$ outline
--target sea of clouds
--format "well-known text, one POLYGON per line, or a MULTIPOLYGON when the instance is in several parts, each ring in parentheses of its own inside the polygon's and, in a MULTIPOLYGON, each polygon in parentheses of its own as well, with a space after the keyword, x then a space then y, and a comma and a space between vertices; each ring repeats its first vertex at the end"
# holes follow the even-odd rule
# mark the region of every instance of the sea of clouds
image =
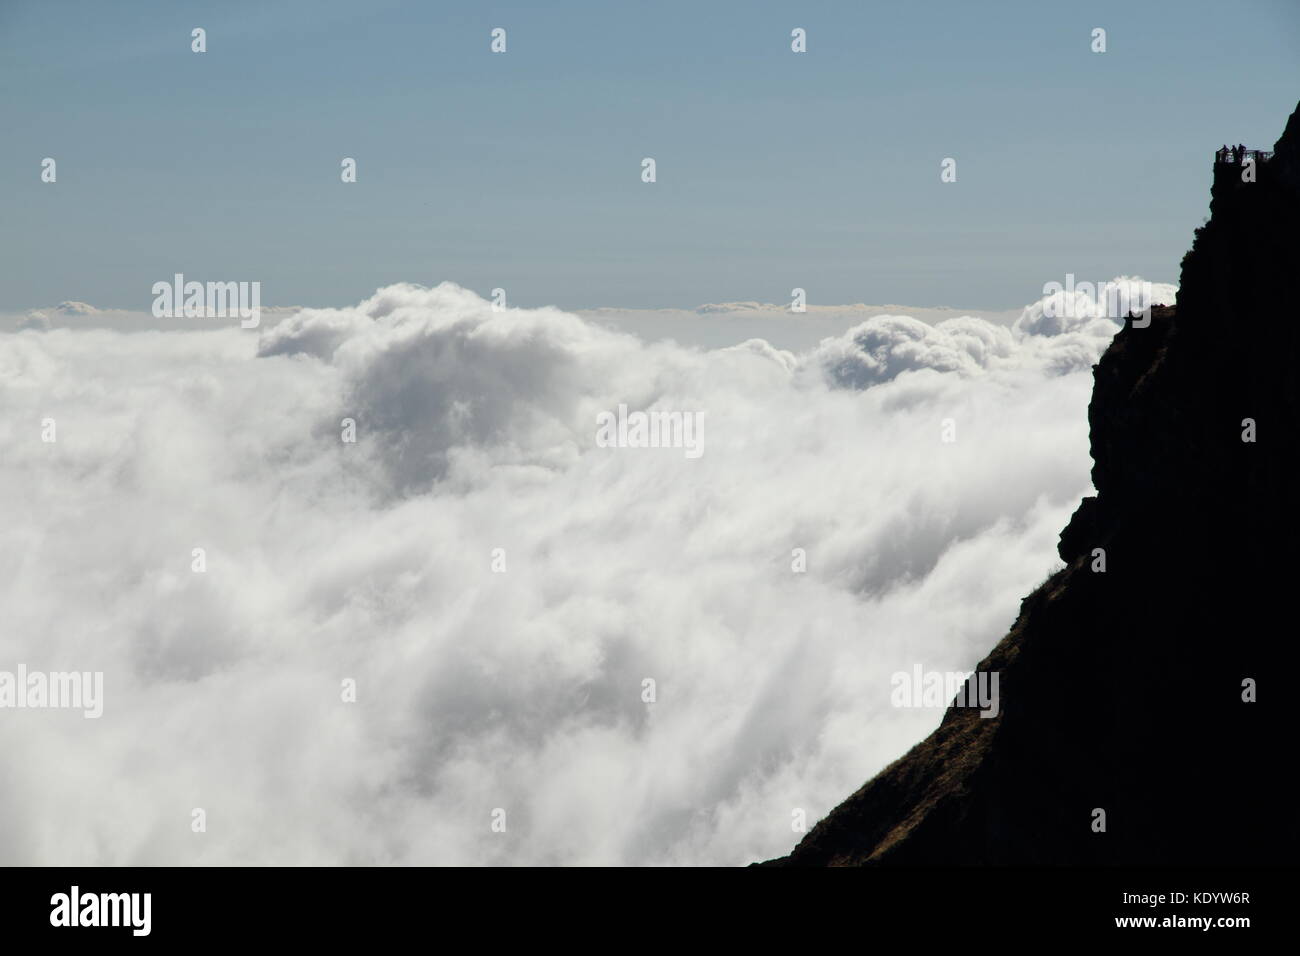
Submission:
POLYGON ((1091 300, 1075 302, 1074 319, 1047 318, 1039 301, 1010 327, 967 316, 931 323, 901 315, 879 315, 797 354, 755 339, 713 350, 643 339, 555 309, 494 309, 472 291, 392 285, 351 309, 305 309, 264 328, 174 332, 52 328, 40 320, 0 337, 0 669, 103 671, 104 716, 90 721, 76 711, 0 709, 0 860, 12 864, 740 864, 789 851, 796 808, 812 822, 936 726, 942 711, 892 708, 890 676, 898 670, 970 670, 1012 623, 1022 597, 1056 567, 1057 534, 1090 485, 1086 413, 1093 365, 1118 327, 1091 300), (597 447, 596 416, 618 407, 704 413, 703 456, 692 461, 679 450, 597 447), (342 419, 355 419, 357 442, 341 442, 342 419), (191 832, 192 809, 205 809, 207 832, 191 832), (206 573, 190 570, 195 547, 206 549, 206 573), (807 573, 792 571, 792 550, 806 551, 807 573), (58 441, 41 441, 42 420, 53 418, 58 441), (344 679, 356 681, 356 703, 341 700, 344 679), (506 810, 506 832, 492 831, 494 809, 506 810), (656 701, 642 701, 644 679, 655 680, 656 701))

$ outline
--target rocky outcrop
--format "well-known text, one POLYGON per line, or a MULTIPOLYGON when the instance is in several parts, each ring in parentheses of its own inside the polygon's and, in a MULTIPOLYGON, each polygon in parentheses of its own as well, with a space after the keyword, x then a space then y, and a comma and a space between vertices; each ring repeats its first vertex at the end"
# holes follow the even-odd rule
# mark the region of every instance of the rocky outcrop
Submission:
POLYGON ((971 708, 950 707, 937 730, 833 810, 778 865, 943 864, 1293 864, 1300 842, 1293 767, 1299 756, 1295 742, 1300 530, 1300 320, 1288 289, 1300 266, 1300 112, 1297 108, 1269 160, 1245 183, 1240 166, 1215 163, 1210 217, 1184 258, 1177 306, 1154 309, 1148 328, 1127 321, 1097 365, 1089 414, 1095 495, 1084 500, 1061 536, 1060 555, 1068 565, 1023 601, 1018 620, 978 668, 1000 673, 1001 713, 989 720, 971 708), (1255 682, 1256 701, 1242 700, 1246 681, 1255 682), (1094 829, 1095 810, 1105 810, 1105 832, 1094 829), (1095 570, 1097 549, 1104 551, 1105 572, 1095 570))

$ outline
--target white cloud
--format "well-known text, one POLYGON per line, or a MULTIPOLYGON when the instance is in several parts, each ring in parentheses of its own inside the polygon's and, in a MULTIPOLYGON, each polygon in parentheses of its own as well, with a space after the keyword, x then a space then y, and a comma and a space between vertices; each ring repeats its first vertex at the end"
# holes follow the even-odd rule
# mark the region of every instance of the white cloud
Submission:
POLYGON ((105 716, 0 710, 0 854, 13 863, 742 863, 789 849, 793 807, 813 821, 938 723, 939 712, 891 709, 889 675, 918 661, 935 670, 970 669, 1012 621, 1022 597, 1054 566, 1056 534, 1089 486, 1086 413, 1089 373, 1115 323, 1049 331, 1031 319, 1015 329, 960 316, 931 326, 898 316, 875 317, 799 356, 756 339, 710 351, 644 342, 553 309, 494 311, 470 291, 394 285, 351 309, 305 310, 258 335, 230 328, 180 335, 61 329, 0 335, 0 437, 7 451, 0 468, 0 586, 6 611, 0 666, 105 671, 105 716), (595 447, 595 415, 622 402, 632 408, 707 412, 704 454, 595 447), (191 807, 208 811, 208 833, 189 832, 191 807), (191 548, 207 548, 207 574, 191 573, 191 548), (357 420, 357 444, 338 440, 343 417, 357 420), (341 679, 357 680, 358 703, 339 701, 341 679), (791 549, 807 550, 808 573, 791 573, 791 549), (44 417, 57 419, 58 442, 40 442, 44 417), (494 807, 507 809, 507 833, 490 832, 494 807), (657 681, 657 703, 641 703, 642 679, 657 681), (492 549, 505 548, 507 572, 492 573, 492 549), (956 422, 957 442, 940 442, 942 419, 956 422))
MULTIPOLYGON (((139 310, 100 308, 84 302, 69 301, 20 313, 0 312, 0 334, 10 331, 41 330, 60 328, 81 330, 102 329, 129 332, 156 330, 189 331, 240 325, 240 317, 162 318, 152 316, 150 296, 149 305, 139 310)), ((261 306, 260 311, 261 326, 267 327, 294 315, 301 309, 297 306, 261 306)))
POLYGON ((1087 328, 1097 320, 1110 321, 1112 316, 1125 316, 1132 310, 1140 311, 1147 305, 1173 304, 1178 287, 1167 283, 1146 283, 1138 277, 1121 276, 1102 283, 1082 282, 1072 288, 1063 288, 1027 306, 1015 324, 1016 330, 1028 335, 1057 336, 1087 328))
POLYGON ((693 309, 622 309, 604 308, 580 311, 579 315, 601 325, 634 334, 646 340, 669 339, 682 344, 708 348, 721 348, 749 338, 761 338, 782 349, 805 352, 825 338, 842 336, 848 329, 878 315, 904 315, 932 325, 966 316, 978 317, 993 324, 1009 327, 1021 316, 1021 310, 982 310, 965 312, 945 307, 916 307, 897 305, 823 305, 814 301, 807 303, 805 312, 794 313, 789 303, 732 302, 701 305, 693 309))
POLYGON ((894 379, 903 372, 925 369, 969 375, 987 368, 994 359, 1010 355, 1014 347, 1011 331, 976 318, 956 318, 932 326, 911 317, 883 315, 865 321, 840 338, 825 340, 813 354, 814 360, 835 384, 855 388, 865 388, 894 379))

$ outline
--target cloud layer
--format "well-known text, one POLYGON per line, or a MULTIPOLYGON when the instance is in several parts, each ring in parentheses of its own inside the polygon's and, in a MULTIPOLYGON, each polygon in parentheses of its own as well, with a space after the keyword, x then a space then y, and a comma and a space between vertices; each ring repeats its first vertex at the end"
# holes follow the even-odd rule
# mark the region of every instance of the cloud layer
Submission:
POLYGON ((1044 322, 1040 302, 1010 328, 967 316, 928 324, 903 316, 876 316, 798 355, 756 339, 712 351, 644 341, 553 309, 496 311, 471 291, 390 286, 354 308, 305 310, 257 334, 229 328, 181 333, 40 329, 0 335, 2 582, 6 627, 0 638, 0 668, 103 670, 106 702, 99 721, 64 711, 0 710, 0 857, 11 863, 742 863, 788 850, 794 809, 813 820, 935 725, 941 712, 891 708, 889 675, 901 669, 969 670, 1012 621, 1020 599, 1054 567, 1056 534, 1090 484, 1085 413, 1093 364, 1118 325, 1094 312, 1074 322, 1044 322), (596 415, 618 407, 706 414, 703 457, 669 449, 597 448, 596 415), (190 831, 194 807, 207 811, 207 832, 190 831), (206 549, 206 573, 191 571, 193 548, 206 549), (56 421, 57 442, 41 441, 43 419, 56 421), (356 681, 356 703, 340 700, 343 680, 356 681), (506 810, 506 832, 492 832, 493 809, 506 810), (356 443, 341 441, 344 418, 356 422, 356 443), (806 573, 791 571, 794 549, 806 553, 806 573))

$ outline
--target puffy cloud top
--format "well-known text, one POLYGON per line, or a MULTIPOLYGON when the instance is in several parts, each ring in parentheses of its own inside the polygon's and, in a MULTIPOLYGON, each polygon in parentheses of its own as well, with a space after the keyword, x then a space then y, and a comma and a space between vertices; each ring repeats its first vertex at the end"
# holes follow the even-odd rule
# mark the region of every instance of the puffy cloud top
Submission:
POLYGON ((0 591, 7 609, 0 666, 104 671, 104 717, 25 709, 0 718, 0 855, 14 863, 742 863, 789 849, 793 808, 813 819, 934 726, 941 712, 892 708, 890 674, 906 669, 968 670, 1013 619, 1020 599, 1053 567, 1057 531, 1089 486, 1086 415, 1091 365, 1117 326, 1108 319, 1054 328, 1031 316, 1017 329, 959 316, 931 326, 899 315, 877 316, 800 354, 755 339, 711 350, 647 343, 554 309, 496 311, 471 291, 394 285, 351 308, 304 310, 255 335, 230 327, 179 335, 67 329, 0 335, 0 438, 8 451, 0 466, 0 591), (693 461, 674 448, 608 448, 596 444, 596 415, 619 407, 703 415, 703 456, 693 461), (207 809, 210 830, 197 841, 186 828, 193 806, 207 809), (507 810, 507 833, 490 830, 493 809, 507 810), (57 421, 57 442, 41 442, 40 422, 57 421), (341 700, 342 681, 356 681, 356 703, 341 700), (192 571, 193 548, 206 550, 206 571, 192 571), (342 441, 343 419, 356 422, 356 443, 342 441))

